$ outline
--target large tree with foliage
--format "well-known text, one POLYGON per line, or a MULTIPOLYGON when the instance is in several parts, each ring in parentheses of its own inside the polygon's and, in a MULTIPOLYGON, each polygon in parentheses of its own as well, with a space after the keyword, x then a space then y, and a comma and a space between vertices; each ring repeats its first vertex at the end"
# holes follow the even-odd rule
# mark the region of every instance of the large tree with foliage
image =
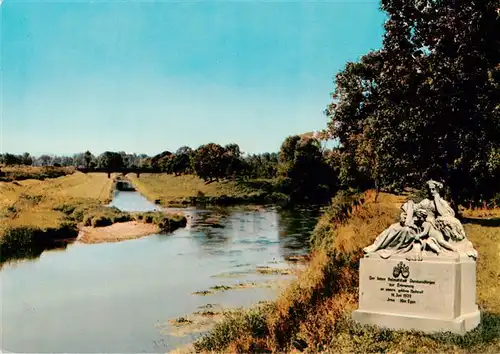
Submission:
POLYGON ((420 1, 382 0, 381 7, 387 14, 383 47, 378 51, 367 54, 358 62, 348 64, 336 77, 336 85, 332 103, 326 111, 330 118, 329 129, 332 137, 338 139, 341 168, 345 177, 360 175, 374 184, 389 187, 400 185, 417 185, 427 178, 441 179, 450 187, 453 199, 457 202, 469 199, 487 198, 493 186, 492 170, 487 163, 500 144, 500 20, 497 13, 498 1, 489 0, 468 2, 424 0, 420 1))
POLYGON ((163 152, 152 157, 151 161, 150 162, 150 167, 154 169, 159 170, 166 172, 170 172, 169 169, 170 169, 170 165, 169 165, 172 154, 170 151, 163 151, 163 152))
POLYGON ((105 152, 99 156, 98 161, 98 167, 107 170, 111 171, 115 171, 120 169, 124 167, 124 163, 123 158, 121 154, 116 152, 107 151, 105 152))
POLYGON ((83 159, 85 168, 89 169, 91 166, 92 161, 96 158, 95 157, 91 152, 87 150, 83 155, 83 159))
POLYGON ((176 175, 185 174, 191 172, 191 162, 193 151, 190 147, 186 146, 181 146, 175 153, 172 162, 172 172, 176 175))
POLYGON ((243 165, 241 156, 242 154, 238 144, 234 143, 230 143, 224 147, 223 164, 222 169, 223 167, 223 173, 226 177, 230 177, 234 178, 242 173, 243 169, 243 165))
POLYGON ((199 147, 193 154, 192 165, 193 169, 197 175, 207 181, 210 181, 214 179, 218 180, 222 177, 225 177, 224 160, 225 149, 221 145, 214 143, 209 143, 199 147))
POLYGON ((276 177, 278 168, 279 160, 279 153, 265 153, 261 154, 254 154, 246 156, 242 160, 242 175, 253 178, 267 178, 267 179, 276 177))
POLYGON ((318 140, 309 136, 300 136, 297 135, 286 138, 281 147, 279 157, 279 174, 284 178, 283 191, 291 196, 292 199, 305 201, 306 200, 317 201, 328 200, 332 195, 337 183, 332 170, 325 160, 321 150, 321 146, 318 140))

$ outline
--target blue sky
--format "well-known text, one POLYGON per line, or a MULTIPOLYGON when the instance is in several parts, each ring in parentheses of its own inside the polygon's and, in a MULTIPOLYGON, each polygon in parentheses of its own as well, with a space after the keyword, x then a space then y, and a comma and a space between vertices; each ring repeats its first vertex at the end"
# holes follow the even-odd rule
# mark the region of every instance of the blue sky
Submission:
POLYGON ((244 152, 253 153, 278 150, 281 143, 288 135, 322 129, 326 126, 327 119, 323 112, 330 99, 334 76, 347 62, 381 46, 384 16, 378 9, 378 1, 311 2, 191 1, 38 1, 4 0, 0 6, 2 26, 2 112, 0 148, 1 152, 70 154, 90 149, 95 155, 107 150, 153 154, 187 145, 195 148, 204 143, 238 143, 244 152))

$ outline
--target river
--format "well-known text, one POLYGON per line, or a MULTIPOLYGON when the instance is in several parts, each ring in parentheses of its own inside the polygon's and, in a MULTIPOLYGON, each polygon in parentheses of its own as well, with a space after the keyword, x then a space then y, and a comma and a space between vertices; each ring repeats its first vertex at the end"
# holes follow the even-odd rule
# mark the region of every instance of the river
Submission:
MULTIPOLYGON (((217 304, 224 308, 250 306, 260 301, 276 298, 278 290, 274 287, 254 287, 218 292, 203 297, 192 293, 218 285, 233 285, 238 283, 259 282, 288 278, 282 275, 259 274, 255 270, 259 265, 282 268, 293 265, 286 257, 308 253, 308 236, 316 223, 320 211, 302 210, 283 212, 272 208, 252 211, 235 208, 197 209, 183 209, 189 218, 188 226, 169 234, 160 234, 123 242, 90 245, 74 243, 62 250, 45 251, 39 258, 5 264, 0 272, 1 300, 1 349, 12 352, 51 352, 67 352, 164 353, 194 340, 200 333, 180 335, 170 331, 169 320, 190 314, 209 304, 217 304)), ((127 211, 144 211, 159 208, 136 192, 116 192, 112 205, 127 211)))

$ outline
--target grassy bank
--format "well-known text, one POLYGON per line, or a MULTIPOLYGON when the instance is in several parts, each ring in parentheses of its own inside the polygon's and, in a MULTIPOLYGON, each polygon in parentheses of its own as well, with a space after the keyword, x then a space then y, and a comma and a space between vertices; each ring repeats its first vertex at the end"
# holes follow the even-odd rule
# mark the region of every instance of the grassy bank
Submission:
POLYGON ((44 180, 28 180, 17 182, 0 182, 0 233, 2 228, 20 226, 29 226, 43 228, 57 227, 61 222, 65 221, 65 214, 59 209, 64 205, 101 205, 111 200, 113 181, 104 174, 89 174, 75 173, 70 175, 44 180))
POLYGON ((276 181, 272 180, 257 180, 241 181, 243 180, 212 182, 207 184, 201 179, 193 175, 185 175, 177 176, 166 174, 141 174, 139 178, 134 174, 130 174, 126 176, 142 194, 146 196, 149 200, 154 201, 163 205, 184 205, 207 204, 227 205, 240 204, 259 204, 274 203, 287 200, 287 196, 281 193, 276 192, 276 181))
POLYGON ((110 201, 113 181, 103 174, 89 174, 75 173, 54 178, 42 180, 31 179, 12 182, 0 182, 0 262, 13 258, 37 257, 46 249, 59 246, 58 240, 75 238, 78 233, 78 217, 70 219, 65 212, 65 207, 73 205, 75 209, 79 208, 82 218, 86 210, 99 206, 110 201))
MULTIPOLYGON (((351 320, 351 312, 357 308, 358 282, 357 264, 363 253, 361 249, 372 242, 379 233, 396 220, 399 213, 398 209, 405 197, 383 194, 375 204, 372 192, 363 196, 362 204, 354 207, 331 206, 318 223, 314 233, 313 241, 317 246, 309 266, 299 278, 281 294, 277 301, 265 307, 253 309, 229 316, 215 327, 212 332, 195 343, 195 348, 199 351, 240 352, 288 352, 296 350, 308 352, 346 353, 361 352, 377 352, 468 353, 473 352, 500 353, 500 281, 500 247, 500 219, 466 218, 465 230, 479 252, 477 267, 477 301, 482 312, 482 321, 480 326, 462 337, 448 333, 431 335, 416 332, 392 331, 360 326, 351 320)), ((341 199, 346 203, 348 198, 359 199, 344 195, 341 199)))
POLYGON ((6 182, 19 181, 31 179, 38 180, 42 180, 64 176, 72 174, 76 171, 73 167, 55 167, 49 166, 45 167, 27 166, 9 166, 7 167, 1 167, 0 174, 0 182, 6 182))
POLYGON ((155 224, 160 231, 171 231, 184 225, 186 221, 183 216, 169 215, 161 213, 124 213, 115 208, 103 206, 111 200, 115 178, 107 178, 107 174, 99 173, 93 173, 85 174, 77 172, 73 174, 46 180, 26 180, 17 182, 0 182, 0 262, 13 258, 36 257, 44 250, 59 245, 58 240, 76 238, 79 227, 102 227, 121 222, 133 221, 155 224))

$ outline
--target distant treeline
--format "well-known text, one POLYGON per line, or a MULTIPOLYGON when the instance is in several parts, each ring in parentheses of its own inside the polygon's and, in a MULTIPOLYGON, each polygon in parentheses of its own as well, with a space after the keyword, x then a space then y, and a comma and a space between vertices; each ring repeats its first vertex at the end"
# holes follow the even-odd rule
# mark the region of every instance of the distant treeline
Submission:
POLYGON ((87 171, 97 170, 108 172, 120 172, 121 170, 147 172, 162 172, 176 175, 193 174, 198 176, 207 182, 229 179, 275 179, 276 191, 287 194, 293 201, 322 202, 327 202, 338 188, 333 166, 328 165, 326 156, 330 155, 322 149, 319 141, 310 134, 289 136, 283 143, 279 152, 243 155, 238 144, 232 143, 224 146, 214 143, 204 144, 195 149, 185 146, 181 147, 174 152, 165 151, 153 156, 108 151, 96 156, 89 151, 71 156, 55 156, 43 155, 35 158, 27 153, 21 155, 5 154, 0 156, 0 163, 7 166, 18 165, 52 166, 59 167, 73 166, 79 169, 87 171))
POLYGON ((89 170, 97 169, 101 170, 140 169, 149 169, 155 172, 164 172, 177 175, 186 174, 197 174, 206 180, 225 178, 229 176, 247 176, 251 178, 276 178, 279 159, 279 153, 265 153, 242 156, 238 144, 230 144, 224 147, 217 144, 206 144, 195 150, 185 146, 180 148, 175 152, 165 151, 152 157, 145 154, 128 154, 124 152, 116 152, 108 151, 96 156, 89 151, 71 156, 43 155, 36 157, 26 153, 18 155, 8 153, 0 155, 0 165, 13 166, 72 167, 89 170))

